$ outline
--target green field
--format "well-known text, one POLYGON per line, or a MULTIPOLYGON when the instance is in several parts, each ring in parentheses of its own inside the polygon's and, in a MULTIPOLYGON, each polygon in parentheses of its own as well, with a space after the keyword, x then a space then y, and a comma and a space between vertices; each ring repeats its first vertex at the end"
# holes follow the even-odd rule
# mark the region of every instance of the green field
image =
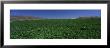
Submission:
POLYGON ((16 21, 12 21, 10 24, 10 38, 13 39, 100 39, 101 37, 101 20, 96 18, 97 19, 46 19, 36 20, 32 20, 16 21))

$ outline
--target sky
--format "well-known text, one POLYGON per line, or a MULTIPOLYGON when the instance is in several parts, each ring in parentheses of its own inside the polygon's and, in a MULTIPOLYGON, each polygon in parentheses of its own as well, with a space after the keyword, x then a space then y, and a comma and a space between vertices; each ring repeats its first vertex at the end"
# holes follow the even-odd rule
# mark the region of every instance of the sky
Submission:
POLYGON ((101 16, 101 10, 10 10, 10 16, 33 16, 42 18, 55 19, 65 19, 76 18, 80 16, 101 16))

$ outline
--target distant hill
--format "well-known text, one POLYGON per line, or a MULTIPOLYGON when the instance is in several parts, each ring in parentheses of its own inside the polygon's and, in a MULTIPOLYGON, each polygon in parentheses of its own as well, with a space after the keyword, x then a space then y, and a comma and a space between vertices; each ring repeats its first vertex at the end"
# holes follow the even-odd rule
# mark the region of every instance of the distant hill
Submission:
POLYGON ((99 16, 78 16, 80 17, 75 17, 70 19, 97 19, 95 18, 100 19, 102 18, 99 16))
POLYGON ((99 18, 100 19, 102 17, 98 16, 81 16, 76 19, 92 19, 99 18))
POLYGON ((12 21, 17 20, 33 20, 42 19, 40 17, 30 16, 10 16, 10 20, 12 21))
MULTIPOLYGON (((45 19, 47 18, 43 18, 36 16, 10 16, 10 20, 12 21, 19 20, 19 21, 26 20, 37 20, 41 19, 45 19)), ((75 18, 70 18, 73 19, 97 19, 95 18, 101 19, 101 17, 95 16, 82 16, 75 18)))

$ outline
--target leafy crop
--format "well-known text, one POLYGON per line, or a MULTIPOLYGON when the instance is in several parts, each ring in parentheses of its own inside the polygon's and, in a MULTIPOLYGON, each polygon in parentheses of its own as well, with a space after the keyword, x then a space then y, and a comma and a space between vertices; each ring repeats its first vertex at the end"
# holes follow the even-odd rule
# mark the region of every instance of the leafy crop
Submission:
POLYGON ((13 39, 100 39, 101 37, 101 24, 100 19, 44 19, 40 20, 30 20, 18 21, 14 21, 10 23, 10 28, 11 26, 10 31, 10 38, 13 39))

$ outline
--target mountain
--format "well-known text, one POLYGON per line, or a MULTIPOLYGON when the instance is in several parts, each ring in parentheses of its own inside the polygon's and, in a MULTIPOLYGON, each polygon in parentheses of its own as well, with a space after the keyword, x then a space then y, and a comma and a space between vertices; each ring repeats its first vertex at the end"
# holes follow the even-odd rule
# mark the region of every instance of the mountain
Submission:
POLYGON ((100 16, 81 16, 76 19, 90 19, 101 18, 100 16))
POLYGON ((12 21, 17 20, 34 20, 41 19, 43 18, 32 16, 10 16, 10 20, 12 21))

